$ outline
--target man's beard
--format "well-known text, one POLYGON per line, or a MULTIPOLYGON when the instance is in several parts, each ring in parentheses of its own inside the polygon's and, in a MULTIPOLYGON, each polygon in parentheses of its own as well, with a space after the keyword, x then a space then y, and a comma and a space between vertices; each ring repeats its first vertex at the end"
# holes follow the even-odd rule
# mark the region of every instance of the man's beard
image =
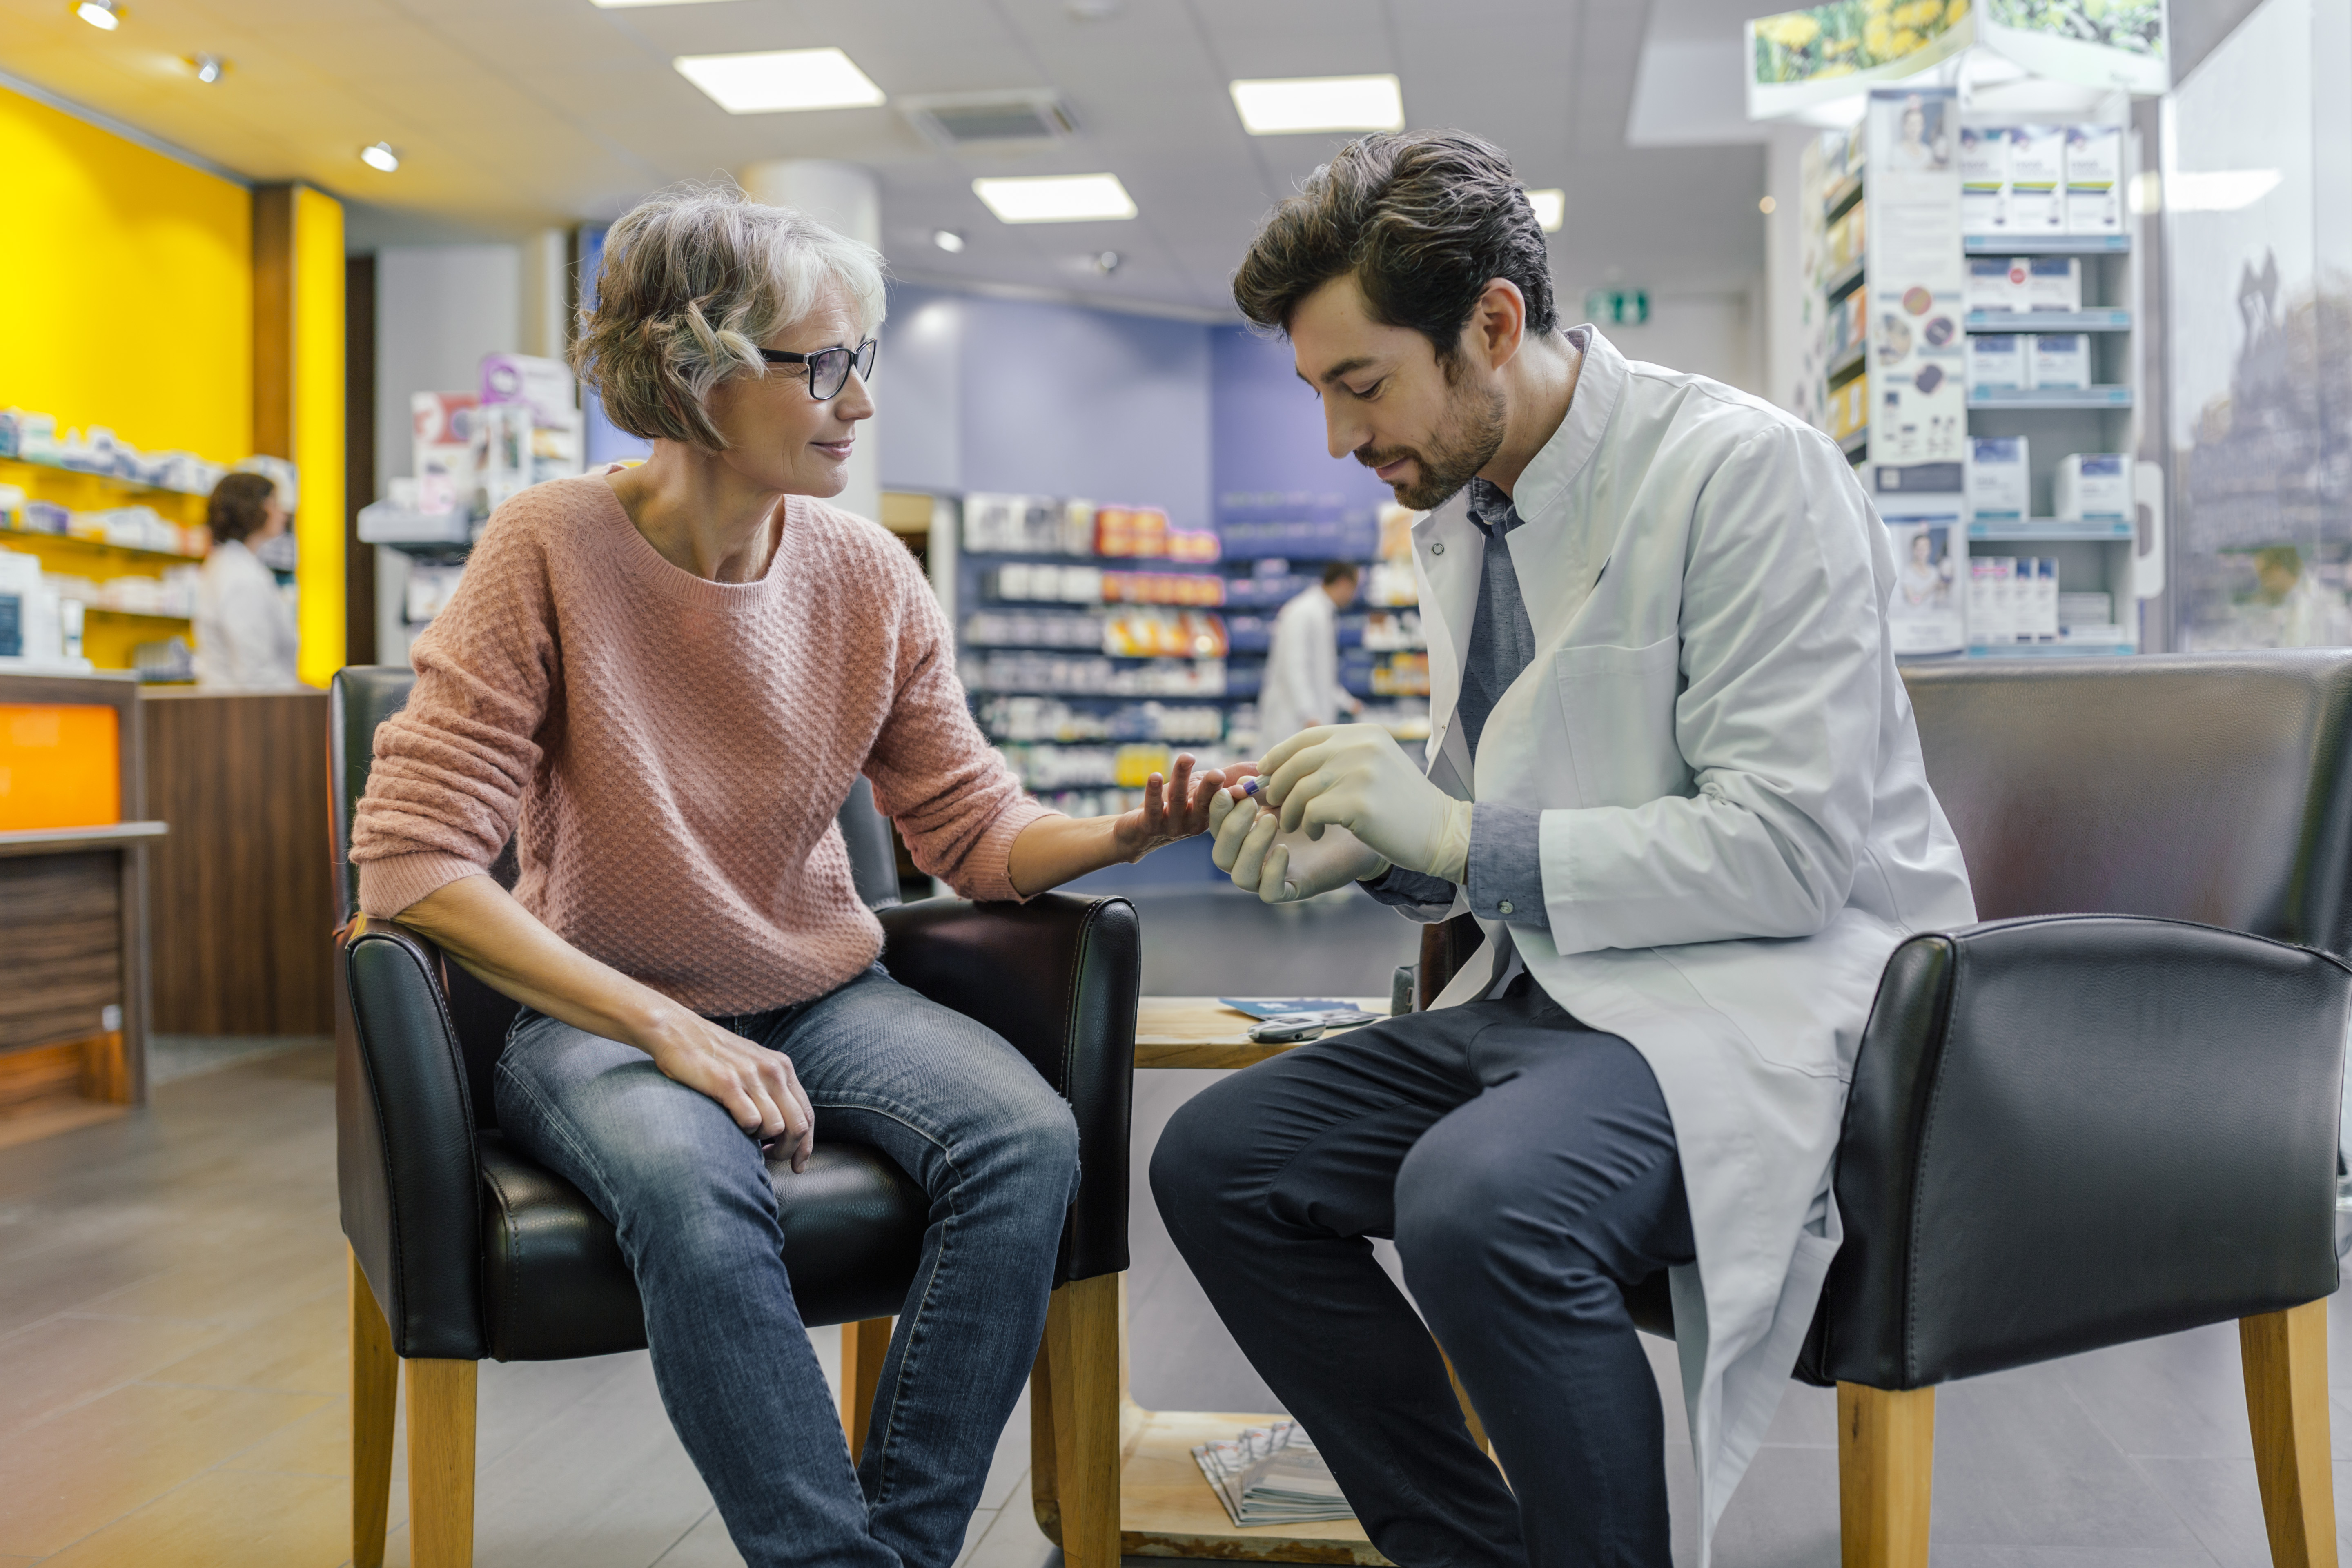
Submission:
POLYGON ((1450 404, 1426 450, 1403 447, 1382 450, 1360 447, 1354 456, 1368 468, 1377 468, 1408 457, 1413 460, 1416 477, 1411 486, 1392 485, 1397 501, 1413 510, 1429 511, 1444 503, 1482 470, 1498 452, 1506 431, 1506 400, 1498 390, 1488 388, 1463 390, 1450 404))

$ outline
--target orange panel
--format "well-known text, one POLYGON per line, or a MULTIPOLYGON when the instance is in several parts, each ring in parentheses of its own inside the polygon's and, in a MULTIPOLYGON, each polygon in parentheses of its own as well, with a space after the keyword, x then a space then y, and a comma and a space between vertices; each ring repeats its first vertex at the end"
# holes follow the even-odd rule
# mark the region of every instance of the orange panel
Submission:
POLYGON ((0 704, 0 831, 99 826, 121 822, 120 742, 117 710, 110 706, 0 704))

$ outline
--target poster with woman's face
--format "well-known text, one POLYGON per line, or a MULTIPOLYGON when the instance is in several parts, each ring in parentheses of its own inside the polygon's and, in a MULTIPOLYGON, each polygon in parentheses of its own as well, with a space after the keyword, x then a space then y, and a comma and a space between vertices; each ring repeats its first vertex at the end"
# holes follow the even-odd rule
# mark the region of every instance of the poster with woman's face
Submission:
POLYGON ((1965 611, 1958 580, 1959 566, 1953 548, 1958 527, 1957 517, 1925 521, 1891 520, 1887 523, 1897 563, 1895 588, 1888 612, 1895 653, 1902 655, 1955 653, 1966 646, 1965 611))

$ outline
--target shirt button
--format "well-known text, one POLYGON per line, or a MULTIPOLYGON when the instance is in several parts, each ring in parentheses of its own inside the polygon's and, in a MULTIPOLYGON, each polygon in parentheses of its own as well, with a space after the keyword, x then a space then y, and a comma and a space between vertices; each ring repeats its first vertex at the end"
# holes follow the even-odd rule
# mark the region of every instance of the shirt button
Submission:
POLYGON ((1502 915, 1507 916, 1515 912, 1513 903, 1508 900, 1499 901, 1497 908, 1502 915))
POLYGON ((1442 555, 1444 551, 1444 544, 1441 542, 1433 544, 1431 550, 1432 555, 1442 555))

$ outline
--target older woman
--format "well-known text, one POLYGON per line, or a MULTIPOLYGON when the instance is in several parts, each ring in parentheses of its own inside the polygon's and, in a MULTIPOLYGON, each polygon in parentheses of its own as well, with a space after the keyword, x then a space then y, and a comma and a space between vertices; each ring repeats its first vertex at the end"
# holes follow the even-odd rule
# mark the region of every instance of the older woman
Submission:
POLYGON ((614 225, 577 360, 615 423, 654 443, 642 468, 535 486, 493 516, 451 605, 415 646, 417 684, 407 710, 383 726, 353 838, 363 909, 415 925, 486 982, 525 1005, 495 1074, 501 1131, 578 1185, 614 1223, 642 1292, 655 1370, 667 1407, 749 1563, 950 1564, 1041 1333, 1057 1241, 1076 1177, 1075 1125, 1064 1102, 1001 1037, 898 985, 877 962, 881 932, 856 894, 834 812, 862 771, 922 868, 969 897, 1015 900, 1201 830, 1219 779, 1184 759, 1127 816, 1074 821, 1028 803, 966 712, 946 620, 909 554, 876 523, 834 508, 869 394, 884 295, 876 255, 793 212, 692 190, 651 199, 614 225), (819 1132, 879 1146, 933 1201, 919 1275, 897 1324, 859 1471, 854 1471, 787 1281, 766 1156, 802 1168, 819 1132), (484 873, 511 833, 521 869, 512 896, 484 873))

